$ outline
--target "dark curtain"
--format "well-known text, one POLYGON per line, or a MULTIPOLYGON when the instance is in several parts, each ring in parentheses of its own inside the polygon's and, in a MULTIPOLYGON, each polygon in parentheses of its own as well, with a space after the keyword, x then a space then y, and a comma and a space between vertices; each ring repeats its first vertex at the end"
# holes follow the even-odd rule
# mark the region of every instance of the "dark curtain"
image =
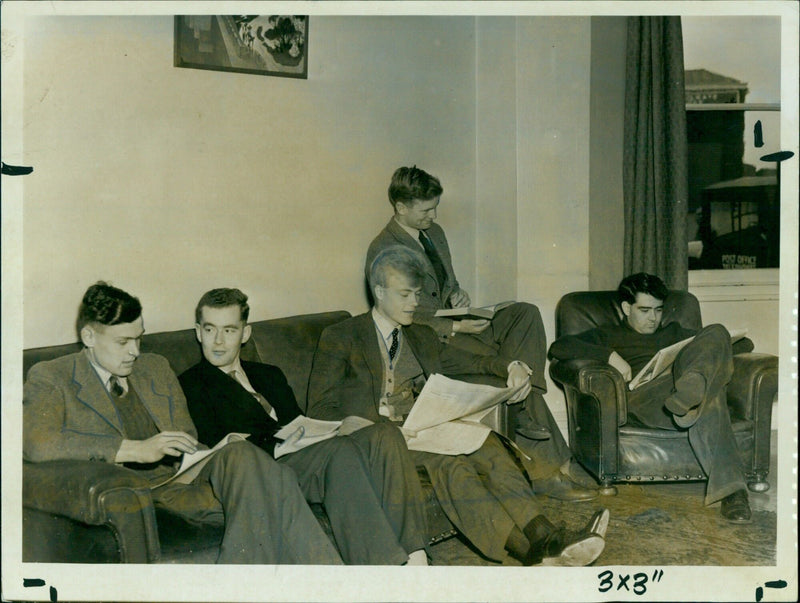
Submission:
POLYGON ((648 272, 660 276, 670 289, 688 289, 687 209, 688 205, 688 169, 682 33, 680 17, 630 17, 628 21, 624 129, 624 160, 623 169, 625 222, 624 273, 648 272))

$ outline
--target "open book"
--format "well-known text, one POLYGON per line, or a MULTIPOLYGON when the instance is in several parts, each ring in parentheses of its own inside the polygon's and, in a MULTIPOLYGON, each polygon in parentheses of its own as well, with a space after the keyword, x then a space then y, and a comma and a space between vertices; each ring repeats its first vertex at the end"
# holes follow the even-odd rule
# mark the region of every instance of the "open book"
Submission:
POLYGON ((506 401, 522 389, 524 385, 514 388, 500 388, 482 384, 476 384, 450 379, 439 374, 433 374, 429 378, 416 400, 402 428, 409 449, 449 455, 468 454, 480 448, 492 430, 490 426, 481 422, 499 404, 506 401))
POLYGON ((517 302, 512 300, 498 303, 493 305, 480 307, 465 307, 436 310, 435 316, 449 318, 454 320, 471 319, 484 319, 491 320, 497 312, 517 302))
POLYGON ((310 418, 299 414, 295 419, 280 429, 275 435, 276 439, 284 440, 284 443, 275 447, 274 455, 275 459, 314 444, 336 436, 342 423, 341 421, 329 421, 310 418))
POLYGON ((194 454, 183 453, 181 460, 180 465, 176 473, 166 480, 153 487, 155 488, 159 487, 171 482, 189 484, 195 479, 201 470, 214 454, 229 443, 236 441, 245 440, 250 434, 238 433, 230 433, 223 438, 211 449, 197 450, 194 454))
MULTIPOLYGON (((695 338, 690 337, 673 344, 658 351, 630 382, 628 386, 631 391, 642 385, 656 378, 670 368, 681 349, 695 338)), ((734 343, 745 336, 748 331, 745 329, 730 330, 731 342, 734 343)))

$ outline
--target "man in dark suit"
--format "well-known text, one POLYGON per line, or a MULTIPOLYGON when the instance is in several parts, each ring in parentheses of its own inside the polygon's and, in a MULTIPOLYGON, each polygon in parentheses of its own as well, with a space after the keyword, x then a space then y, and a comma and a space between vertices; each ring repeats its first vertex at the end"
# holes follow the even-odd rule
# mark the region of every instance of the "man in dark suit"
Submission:
MULTIPOLYGON (((363 427, 365 422, 357 417, 346 417, 339 435, 278 457, 277 463, 293 469, 307 501, 324 504, 338 548, 346 563, 361 565, 405 564, 427 565, 424 513, 421 488, 415 466, 407 454, 404 438, 394 428, 384 425, 369 426, 349 435, 355 427, 363 427)), ((196 307, 196 332, 204 358, 179 376, 201 442, 212 444, 229 432, 249 433, 249 440, 271 455, 295 438, 302 439, 302 433, 291 436, 283 444, 275 438, 276 432, 301 414, 293 392, 281 370, 276 366, 240 360, 240 350, 251 334, 247 296, 238 289, 213 289, 202 296, 196 307)))
POLYGON ((527 303, 515 303, 499 311, 492 320, 455 320, 435 316, 436 310, 470 306, 470 296, 460 287, 453 269, 450 250, 444 230, 434 222, 443 189, 437 178, 414 166, 396 169, 387 192, 395 213, 386 226, 371 242, 366 257, 366 271, 380 252, 390 246, 402 245, 425 253, 425 272, 413 323, 426 325, 433 329, 445 344, 477 354, 493 357, 519 359, 530 370, 532 389, 523 407, 515 416, 517 442, 534 461, 525 466, 533 481, 535 492, 562 500, 573 501, 589 500, 598 497, 596 483, 572 458, 572 454, 543 398, 547 388, 544 373, 547 345, 541 316, 537 306, 527 303))
MULTIPOLYGON (((509 386, 523 386, 518 397, 526 396, 530 387, 526 368, 518 361, 471 353, 443 344, 429 327, 412 323, 425 272, 425 263, 420 253, 403 246, 394 246, 380 252, 371 266, 369 280, 375 303, 373 310, 324 329, 316 352, 309 384, 309 416, 324 419, 338 419, 355 414, 377 424, 404 419, 414 401, 414 393, 432 373, 454 375, 481 372, 507 378, 509 386)), ((573 534, 557 529, 541 512, 529 483, 499 438, 492 432, 478 450, 470 454, 449 455, 410 451, 416 463, 426 467, 438 499, 450 520, 486 557, 501 562, 508 554, 524 564, 586 565, 594 561, 603 549, 608 512, 601 509, 581 533, 573 534)))
MULTIPOLYGON (((70 459, 121 464, 138 471, 156 487, 174 474, 176 457, 200 449, 182 390, 166 359, 154 354, 140 354, 140 342, 144 329, 139 300, 119 289, 100 282, 88 288, 81 303, 77 326, 85 348, 80 352, 37 364, 31 368, 23 390, 23 457, 32 462, 70 459)), ((342 564, 341 558, 305 502, 291 470, 276 463, 260 449, 244 440, 228 444, 213 456, 190 484, 171 482, 152 489, 153 503, 196 523, 209 523, 226 526, 217 563, 247 563, 342 564)))
MULTIPOLYGON (((618 289, 620 306, 625 316, 625 325, 599 327, 574 335, 561 337, 552 344, 549 355, 560 360, 582 358, 606 361, 621 373, 626 382, 641 370, 660 349, 691 337, 692 341, 680 350, 670 370, 628 393, 627 402, 628 414, 645 425, 670 430, 687 430, 690 444, 700 464, 708 477, 705 504, 721 501, 721 515, 732 523, 747 523, 752 519, 740 456, 730 421, 726 390, 733 373, 731 336, 721 324, 710 325, 699 331, 684 329, 676 321, 662 326, 661 319, 668 290, 659 277, 645 273, 638 273, 622 279, 618 289)), ((752 350, 752 341, 743 339, 738 345, 745 351, 752 350)))

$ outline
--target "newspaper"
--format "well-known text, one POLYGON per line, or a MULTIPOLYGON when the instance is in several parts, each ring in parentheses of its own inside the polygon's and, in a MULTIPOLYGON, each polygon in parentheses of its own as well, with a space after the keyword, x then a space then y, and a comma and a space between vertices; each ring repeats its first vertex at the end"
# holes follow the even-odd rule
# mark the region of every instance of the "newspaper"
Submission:
POLYGON ((275 434, 276 438, 285 441, 275 446, 274 457, 276 459, 306 447, 336 436, 342 423, 341 421, 329 421, 310 418, 299 414, 295 419, 283 427, 275 434))
POLYGON ((157 488, 171 482, 186 484, 190 483, 194 480, 211 457, 222 448, 229 443, 236 441, 245 440, 251 434, 237 433, 234 432, 227 435, 218 442, 213 448, 209 449, 198 450, 193 454, 183 453, 178 470, 171 477, 155 486, 157 488))
POLYGON ((500 388, 482 384, 475 384, 451 379, 439 374, 432 374, 416 400, 402 428, 409 449, 449 455, 468 454, 479 449, 493 429, 480 421, 497 405, 506 401, 524 388, 524 384, 517 387, 500 388))
MULTIPOLYGON (((630 382, 628 386, 629 390, 633 390, 642 385, 656 378, 670 368, 681 349, 694 339, 694 335, 662 349, 658 351, 630 382)), ((747 329, 736 329, 730 331, 731 341, 733 343, 744 337, 747 333, 747 329)))

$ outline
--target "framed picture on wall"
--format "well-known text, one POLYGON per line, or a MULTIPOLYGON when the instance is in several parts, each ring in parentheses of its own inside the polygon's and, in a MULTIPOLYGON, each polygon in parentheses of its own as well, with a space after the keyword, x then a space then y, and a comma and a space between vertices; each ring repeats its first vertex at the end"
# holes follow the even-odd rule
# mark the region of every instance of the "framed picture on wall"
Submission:
POLYGON ((298 78, 307 79, 308 33, 309 16, 257 15, 184 15, 175 17, 174 36, 174 66, 180 67, 298 78))

